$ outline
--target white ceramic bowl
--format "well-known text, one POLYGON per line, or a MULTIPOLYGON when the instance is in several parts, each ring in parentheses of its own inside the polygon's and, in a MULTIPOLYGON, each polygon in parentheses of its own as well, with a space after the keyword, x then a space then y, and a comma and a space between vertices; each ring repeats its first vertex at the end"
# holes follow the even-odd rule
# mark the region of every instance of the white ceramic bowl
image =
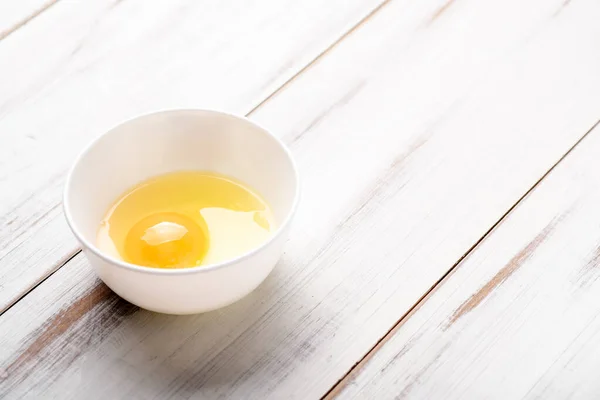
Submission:
POLYGON ((88 259, 102 280, 121 297, 145 309, 169 314, 188 314, 208 311, 233 303, 255 289, 269 274, 280 257, 287 237, 291 220, 298 202, 299 190, 297 171, 290 153, 280 141, 267 131, 245 118, 208 110, 175 110, 155 113, 135 118, 115 127, 94 141, 77 159, 68 176, 64 196, 64 209, 67 221, 88 259), (114 201, 128 189, 141 181, 157 175, 180 170, 208 170, 237 178, 259 192, 272 207, 278 228, 267 242, 248 253, 226 262, 193 268, 166 270, 133 265, 109 256, 95 246, 99 224, 114 201))

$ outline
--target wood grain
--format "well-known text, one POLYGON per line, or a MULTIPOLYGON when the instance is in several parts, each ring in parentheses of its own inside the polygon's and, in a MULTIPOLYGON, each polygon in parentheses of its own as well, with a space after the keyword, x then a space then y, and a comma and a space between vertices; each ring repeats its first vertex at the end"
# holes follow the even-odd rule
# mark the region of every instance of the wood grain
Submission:
MULTIPOLYGON (((98 303, 63 331, 47 321, 59 321, 95 284, 79 255, 0 317, 0 349, 3 369, 28 353, 41 336, 47 346, 9 372, 0 387, 0 394, 77 398, 225 398, 312 398, 324 395, 465 252, 583 135, 597 118, 600 90, 597 20, 600 4, 579 0, 553 16, 563 2, 500 2, 456 1, 431 23, 431 18, 447 3, 438 1, 392 1, 264 104, 251 116, 290 143, 303 175, 303 199, 286 253, 273 274, 250 296, 223 310, 191 317, 172 317, 131 309, 111 298, 98 303), (109 325, 101 322, 109 301, 109 313, 117 316, 109 325)), ((432 360, 441 359, 448 350, 441 347, 432 360)), ((420 372, 423 377, 437 364, 433 363, 420 372)), ((542 231, 546 224, 536 227, 530 238, 542 231)), ((460 317, 455 324, 463 323, 472 312, 460 317)))
POLYGON ((12 62, 0 64, 0 173, 0 244, 0 313, 7 308, 74 254, 78 247, 66 226, 60 207, 64 174, 75 155, 91 139, 119 122, 138 114, 164 108, 215 108, 243 114, 255 107, 382 4, 384 0, 363 0, 308 1, 278 0, 257 2, 229 0, 214 3, 185 0, 165 2, 91 0, 84 2, 59 2, 15 34, 0 42, 0 58, 12 62))
POLYGON ((531 241, 522 249, 484 285, 457 308, 450 318, 449 325, 453 324, 459 319, 473 310, 493 291, 519 269, 528 258, 542 243, 554 228, 556 221, 552 221, 531 241))
POLYGON ((400 398, 423 399, 439 398, 452 399, 478 398, 495 399, 589 399, 597 397, 600 389, 596 375, 600 362, 597 343, 600 338, 599 263, 600 217, 597 205, 600 199, 599 178, 600 125, 586 137, 452 274, 395 333, 339 393, 341 398, 400 398))

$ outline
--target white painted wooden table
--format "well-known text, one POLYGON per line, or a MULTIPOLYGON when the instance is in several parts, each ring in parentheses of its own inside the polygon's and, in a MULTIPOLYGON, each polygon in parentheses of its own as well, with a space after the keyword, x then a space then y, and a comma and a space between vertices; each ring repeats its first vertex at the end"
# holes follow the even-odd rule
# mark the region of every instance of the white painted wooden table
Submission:
POLYGON ((600 2, 596 0, 276 0, 168 1, 118 0, 0 0, 0 399, 298 399, 329 398, 388 399, 600 399, 600 126, 600 53, 600 2), (94 275, 65 224, 60 204, 65 171, 84 144, 124 118, 160 108, 207 107, 248 115, 282 137, 297 158, 303 178, 303 199, 286 253, 267 281, 248 297, 222 310, 186 318, 143 311, 113 295, 94 275))

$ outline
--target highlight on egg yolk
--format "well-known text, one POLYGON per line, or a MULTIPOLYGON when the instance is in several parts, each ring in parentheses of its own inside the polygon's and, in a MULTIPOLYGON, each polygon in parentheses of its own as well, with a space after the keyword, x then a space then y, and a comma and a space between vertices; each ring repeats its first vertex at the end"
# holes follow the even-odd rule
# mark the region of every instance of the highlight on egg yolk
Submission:
POLYGON ((139 183, 122 195, 107 212, 99 227, 96 243, 101 251, 115 258, 137 265, 155 268, 186 268, 219 263, 236 258, 258 247, 270 237, 275 227, 275 222, 269 205, 255 192, 244 184, 226 176, 204 171, 181 171, 158 176, 139 183))
POLYGON ((180 214, 163 212, 151 215, 143 219, 133 226, 126 237, 124 247, 125 257, 128 262, 139 265, 160 268, 179 268, 199 264, 205 255, 208 248, 208 237, 206 232, 192 220, 180 214))

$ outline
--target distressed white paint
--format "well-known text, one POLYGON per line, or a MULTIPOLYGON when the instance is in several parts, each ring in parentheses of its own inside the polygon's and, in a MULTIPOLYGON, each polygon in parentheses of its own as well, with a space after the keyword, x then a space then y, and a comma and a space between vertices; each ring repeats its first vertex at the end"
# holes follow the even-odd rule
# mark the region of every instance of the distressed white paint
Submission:
POLYGON ((181 319, 139 311, 126 317, 132 308, 110 296, 99 299, 82 293, 94 283, 81 269, 86 263, 78 256, 0 317, 0 349, 7 374, 0 393, 58 396, 65 398, 134 398, 314 398, 326 393, 542 174, 595 122, 600 101, 600 58, 597 53, 600 28, 596 22, 600 4, 582 0, 563 7, 561 1, 451 2, 394 0, 257 110, 251 117, 282 135, 297 157, 304 183, 303 200, 285 257, 268 280, 247 298, 221 311, 181 319), (24 353, 26 361, 13 368, 8 367, 24 353), (72 297, 62 295, 72 287, 72 297))
POLYGON ((64 173, 76 155, 87 142, 114 125, 137 114, 165 108, 214 108, 244 114, 258 104, 378 6, 384 0, 286 1, 274 0, 257 2, 233 0, 210 2, 182 0, 164 2, 91 0, 83 2, 61 1, 10 36, 0 42, 0 61, 0 79, 0 244, 0 281, 5 286, 0 293, 0 310, 4 309, 57 267, 76 250, 76 244, 66 226, 60 206, 64 173))
POLYGON ((0 40, 1 40, 14 32, 53 5, 58 0, 0 0, 0 40))
POLYGON ((600 392, 597 373, 600 367, 600 210, 600 158, 600 128, 596 128, 499 226, 435 291, 345 386, 340 398, 479 399, 595 399, 600 392), (504 274, 508 265, 513 274, 504 274))

